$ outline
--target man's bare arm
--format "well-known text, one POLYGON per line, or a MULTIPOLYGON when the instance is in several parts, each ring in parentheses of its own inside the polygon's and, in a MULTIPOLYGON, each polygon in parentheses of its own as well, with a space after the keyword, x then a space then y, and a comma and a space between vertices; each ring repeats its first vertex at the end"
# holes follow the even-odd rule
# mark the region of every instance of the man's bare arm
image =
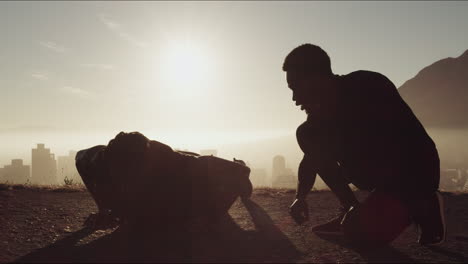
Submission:
POLYGON ((299 167, 298 174, 298 184, 297 189, 296 198, 290 207, 289 211, 291 216, 298 224, 301 224, 309 219, 309 209, 305 198, 310 191, 314 184, 316 176, 316 171, 311 165, 306 156, 305 155, 299 167))
POLYGON ((307 195, 310 191, 315 183, 316 177, 317 172, 315 168, 312 166, 313 164, 306 155, 305 155, 303 159, 300 164, 298 171, 298 182, 296 195, 296 199, 305 199, 307 195))

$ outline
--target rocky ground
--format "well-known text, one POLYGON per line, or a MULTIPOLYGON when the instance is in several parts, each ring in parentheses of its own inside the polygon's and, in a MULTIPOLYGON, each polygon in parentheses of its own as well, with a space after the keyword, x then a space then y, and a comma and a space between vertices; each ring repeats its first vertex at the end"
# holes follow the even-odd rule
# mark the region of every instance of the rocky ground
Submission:
MULTIPOLYGON (((234 204, 226 217, 214 223, 197 225, 188 232, 166 227, 113 228, 95 231, 83 227, 83 223, 90 213, 96 212, 96 207, 87 190, 76 188, 44 188, 17 186, 0 186, 0 262, 102 262, 161 261, 184 262, 385 262, 424 262, 461 263, 468 262, 468 194, 444 193, 447 208, 446 212, 448 223, 448 240, 440 246, 423 247, 416 243, 417 233, 415 227, 411 226, 389 246, 372 250, 356 249, 340 238, 319 237, 311 232, 311 227, 334 216, 338 203, 329 191, 312 192, 309 198, 311 220, 300 227, 291 220, 287 210, 294 196, 294 190, 255 189, 251 201, 243 202, 239 200, 234 204)), ((357 192, 358 197, 362 199, 367 193, 357 192)))

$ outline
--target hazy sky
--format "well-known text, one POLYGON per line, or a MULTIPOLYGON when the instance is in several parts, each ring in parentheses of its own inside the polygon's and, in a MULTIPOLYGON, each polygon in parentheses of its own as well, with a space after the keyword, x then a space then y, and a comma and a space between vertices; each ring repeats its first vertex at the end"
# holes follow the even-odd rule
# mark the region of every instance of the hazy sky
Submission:
POLYGON ((56 148, 64 144, 75 149, 99 143, 104 144, 119 131, 142 131, 149 137, 168 143, 173 147, 190 148, 197 152, 201 148, 291 134, 306 117, 294 104, 281 69, 283 60, 289 51, 303 43, 317 44, 327 51, 331 58, 333 71, 339 75, 362 69, 381 72, 389 77, 398 87, 424 67, 442 58, 460 56, 468 47, 468 2, 367 2, 215 2, 115 2, 35 1, 31 2, 0 2, 0 90, 0 146, 4 151, 19 148, 28 153, 35 143, 43 142, 56 148))

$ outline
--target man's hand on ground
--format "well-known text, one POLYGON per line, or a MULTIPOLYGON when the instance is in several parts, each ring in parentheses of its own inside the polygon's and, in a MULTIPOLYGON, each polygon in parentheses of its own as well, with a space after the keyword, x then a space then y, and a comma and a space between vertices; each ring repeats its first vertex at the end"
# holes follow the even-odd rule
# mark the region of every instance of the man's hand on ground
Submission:
POLYGON ((309 209, 305 199, 295 199, 295 200, 291 205, 289 211, 289 212, 292 217, 296 222, 296 223, 301 224, 308 220, 309 218, 309 209))

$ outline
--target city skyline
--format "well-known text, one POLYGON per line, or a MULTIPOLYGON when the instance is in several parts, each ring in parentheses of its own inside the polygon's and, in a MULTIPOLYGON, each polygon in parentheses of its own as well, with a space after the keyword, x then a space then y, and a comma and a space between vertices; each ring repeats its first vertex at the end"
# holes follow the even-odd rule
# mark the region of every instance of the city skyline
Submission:
MULTIPOLYGON (((46 144, 42 143, 38 143, 35 148, 31 148, 31 165, 24 164, 24 159, 15 158, 11 160, 11 164, 7 164, 2 167, 0 163, 0 183, 21 184, 46 184, 61 185, 66 184, 65 179, 71 180, 75 183, 83 183, 75 165, 75 157, 78 151, 69 150, 68 155, 60 156, 52 152, 50 148, 46 148, 46 144)), ((270 187, 293 188, 297 183, 296 176, 294 170, 287 165, 285 157, 279 153, 271 157, 271 170, 267 168, 255 166, 250 166, 250 162, 246 160, 247 165, 251 168, 250 178, 254 186, 261 187, 270 187), (276 187, 275 182, 279 181, 280 182, 276 187)), ((197 152, 201 155, 217 156, 219 149, 202 149, 197 152)), ((179 150, 182 151, 190 151, 188 150, 179 150)))
POLYGON ((16 158, 11 159, 11 164, 5 164, 2 168, 0 163, 0 183, 31 184, 64 184, 64 179, 67 178, 74 181, 76 184, 82 182, 75 165, 75 157, 77 152, 72 150, 65 156, 57 156, 43 143, 38 143, 35 148, 30 149, 29 166, 24 161, 24 159, 16 158))

